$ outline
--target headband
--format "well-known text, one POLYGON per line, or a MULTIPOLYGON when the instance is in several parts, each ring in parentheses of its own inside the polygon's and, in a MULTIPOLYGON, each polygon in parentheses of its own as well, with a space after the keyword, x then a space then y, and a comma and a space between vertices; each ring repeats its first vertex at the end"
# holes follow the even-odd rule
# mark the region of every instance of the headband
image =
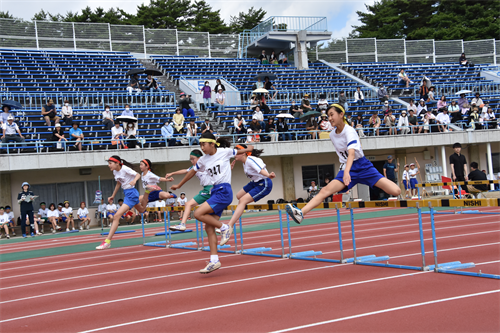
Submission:
POLYGON ((116 163, 117 163, 122 166, 123 164, 122 162, 117 159, 113 157, 111 157, 107 160, 109 161, 112 161, 116 163))
POLYGON ((193 151, 189 154, 192 156, 199 157, 203 156, 202 155, 195 151, 193 151))
POLYGON ((143 159, 142 161, 148 168, 149 171, 151 168, 149 164, 146 159, 143 159))
POLYGON ((213 143, 217 145, 218 146, 220 146, 220 142, 219 144, 216 140, 207 138, 203 138, 198 141, 202 142, 213 143))
MULTIPOLYGON (((247 149, 242 146, 238 144, 238 145, 235 146, 236 149, 238 149, 242 150, 247 149)), ((246 154, 247 156, 251 156, 252 152, 247 152, 246 154)))

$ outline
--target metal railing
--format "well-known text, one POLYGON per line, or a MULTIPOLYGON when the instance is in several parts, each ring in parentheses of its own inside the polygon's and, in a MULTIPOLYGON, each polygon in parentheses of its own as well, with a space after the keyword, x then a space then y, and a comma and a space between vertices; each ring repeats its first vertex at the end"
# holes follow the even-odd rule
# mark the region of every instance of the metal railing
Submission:
MULTIPOLYGON (((462 83, 453 83, 439 84, 435 86, 437 96, 454 96, 458 91, 463 90, 469 90, 473 92, 472 94, 478 93, 486 95, 491 94, 500 94, 500 85, 495 82, 487 82, 483 83, 477 82, 466 82, 462 83)), ((416 99, 419 95, 419 90, 421 86, 417 85, 412 88, 416 99)), ((437 97, 436 100, 437 103, 437 97)))

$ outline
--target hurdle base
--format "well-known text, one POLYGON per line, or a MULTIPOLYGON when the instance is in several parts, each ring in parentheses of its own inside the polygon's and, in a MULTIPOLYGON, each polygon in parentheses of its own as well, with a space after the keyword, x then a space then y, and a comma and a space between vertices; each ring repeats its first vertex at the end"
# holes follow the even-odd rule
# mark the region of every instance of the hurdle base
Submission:
POLYGON ((439 273, 451 274, 467 276, 478 277, 494 279, 500 280, 500 275, 490 274, 486 274, 479 272, 480 273, 472 272, 465 272, 453 270, 444 269, 440 269, 438 268, 436 272, 439 273))
POLYGON ((475 267, 475 264, 471 262, 472 263, 462 263, 458 261, 459 262, 452 262, 443 264, 439 264, 437 268, 433 265, 429 268, 437 272, 440 270, 455 270, 471 268, 475 267))
MULTIPOLYGON (((186 233, 191 232, 194 230, 187 229, 183 231, 177 230, 179 231, 171 231, 168 233, 173 234, 186 233)), ((165 232, 158 232, 160 233, 156 233, 155 236, 165 236, 165 232)))
POLYGON ((168 247, 171 248, 182 249, 189 250, 199 250, 198 247, 191 247, 197 245, 197 243, 193 242, 184 242, 186 243, 182 243, 172 244, 168 247))
MULTIPOLYGON (((121 231, 116 231, 115 234, 119 234, 128 233, 136 232, 136 230, 123 230, 121 231)), ((109 232, 103 232, 105 233, 101 233, 101 235, 109 235, 109 232)), ((77 230, 73 231, 74 232, 77 230)))
POLYGON ((158 242, 152 242, 142 244, 145 246, 155 247, 159 247, 166 248, 166 241, 160 241, 158 242))
MULTIPOLYGON (((377 256, 373 255, 368 255, 366 256, 362 256, 355 258, 359 261, 361 261, 365 259, 374 258, 377 256)), ((354 258, 348 258, 341 261, 344 263, 350 263, 354 262, 354 258)))
POLYGON ((75 233, 81 231, 79 230, 69 230, 71 231, 67 231, 58 233, 58 234, 62 234, 75 233))
POLYGON ((237 251, 237 254, 249 255, 256 256, 269 257, 276 258, 286 258, 286 256, 284 257, 282 255, 263 253, 266 252, 272 251, 272 248, 260 247, 258 248, 246 249, 239 251, 237 251))
POLYGON ((386 263, 366 262, 360 261, 362 262, 355 262, 356 265, 372 266, 377 267, 394 268, 412 270, 422 271, 427 270, 424 268, 415 266, 399 265, 386 263))
POLYGON ((320 251, 306 251, 302 252, 292 253, 290 256, 290 258, 295 258, 300 257, 298 258, 305 257, 315 257, 318 255, 322 255, 322 252, 320 251))
MULTIPOLYGON (((230 248, 230 245, 226 244, 227 245, 217 245, 217 252, 223 253, 227 253, 234 254, 234 251, 223 250, 221 249, 230 248)), ((202 251, 210 252, 210 247, 208 246, 206 246, 199 249, 202 251)))

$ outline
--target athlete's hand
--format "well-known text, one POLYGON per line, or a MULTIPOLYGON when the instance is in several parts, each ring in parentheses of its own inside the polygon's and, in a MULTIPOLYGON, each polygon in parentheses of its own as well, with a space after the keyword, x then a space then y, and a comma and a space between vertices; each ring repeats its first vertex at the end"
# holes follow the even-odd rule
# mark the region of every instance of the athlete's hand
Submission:
POLYGON ((132 187, 135 187, 136 183, 136 182, 134 179, 133 181, 129 183, 132 187))
POLYGON ((271 179, 274 179, 276 176, 277 175, 273 172, 272 171, 269 175, 270 180, 271 179))
POLYGON ((177 185, 172 185, 170 188, 170 189, 175 191, 176 190, 181 188, 181 186, 177 185))
POLYGON ((114 200, 114 197, 112 196, 110 197, 108 197, 108 203, 111 203, 112 200, 114 200))
POLYGON ((237 160, 233 160, 233 162, 231 162, 231 169, 233 169, 235 165, 236 161, 237 160))
POLYGON ((175 181, 174 180, 174 178, 172 177, 166 177, 166 181, 169 182, 175 181))
POLYGON ((351 180, 350 174, 348 172, 344 172, 343 181, 344 185, 347 186, 350 184, 351 180))
POLYGON ((165 179, 166 177, 167 179, 172 177, 172 173, 168 173, 165 175, 165 179))

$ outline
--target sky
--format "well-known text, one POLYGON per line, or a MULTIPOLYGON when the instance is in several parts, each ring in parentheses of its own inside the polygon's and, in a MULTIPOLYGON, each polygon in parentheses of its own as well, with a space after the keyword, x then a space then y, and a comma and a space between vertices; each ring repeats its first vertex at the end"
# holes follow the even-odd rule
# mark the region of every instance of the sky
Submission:
MULTIPOLYGON (((215 9, 220 9, 222 18, 228 23, 231 16, 235 16, 241 11, 245 12, 252 6, 266 10, 267 14, 266 18, 270 16, 314 16, 327 17, 329 30, 334 38, 347 37, 352 30, 351 26, 359 24, 358 17, 355 11, 366 11, 365 4, 373 4, 375 0, 279 0, 255 0, 251 1, 213 0, 205 0, 215 9)), ((149 0, 0 0, 0 11, 7 11, 14 16, 29 20, 43 8, 46 12, 64 14, 69 11, 75 12, 88 6, 94 9, 100 6, 107 10, 112 7, 119 7, 130 13, 136 13, 137 6, 143 3, 149 4, 149 0)))

